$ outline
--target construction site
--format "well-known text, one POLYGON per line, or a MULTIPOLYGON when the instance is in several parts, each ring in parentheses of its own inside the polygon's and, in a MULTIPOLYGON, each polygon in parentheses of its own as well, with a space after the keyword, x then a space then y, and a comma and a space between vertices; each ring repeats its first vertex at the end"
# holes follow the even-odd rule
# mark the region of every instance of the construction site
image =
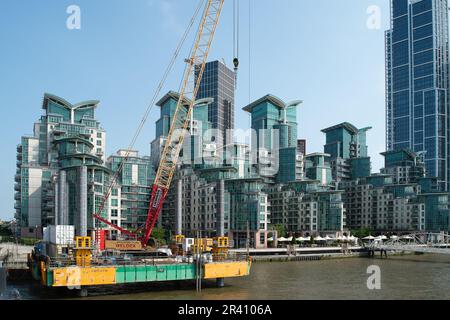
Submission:
MULTIPOLYGON (((225 236, 223 210, 217 221, 217 229, 214 237, 185 237, 180 225, 172 241, 163 247, 151 236, 166 199, 175 174, 179 167, 179 160, 186 132, 192 129, 193 107, 212 102, 196 99, 225 0, 209 0, 200 2, 181 41, 178 46, 155 93, 154 98, 137 129, 128 149, 121 152, 121 161, 117 163, 116 174, 109 178, 101 197, 95 197, 95 212, 88 212, 91 207, 88 192, 89 183, 95 174, 95 182, 105 177, 97 175, 101 159, 96 162, 89 155, 93 148, 81 135, 71 138, 63 135, 53 139, 60 153, 59 162, 66 170, 59 172, 55 191, 57 204, 52 222, 42 229, 42 240, 35 245, 31 252, 29 247, 19 255, 20 248, 13 245, 3 247, 5 268, 12 279, 14 272, 26 270, 44 287, 52 288, 63 287, 77 290, 82 297, 87 296, 89 287, 137 283, 176 281, 196 281, 196 290, 201 290, 202 281, 215 279, 218 287, 223 287, 226 278, 250 275, 251 260, 248 254, 230 254, 230 239, 225 236), (128 159, 134 157, 133 149, 148 116, 149 110, 155 103, 190 31, 198 17, 200 21, 189 57, 184 60, 186 65, 177 101, 164 144, 162 145, 152 188, 147 190, 150 201, 145 220, 136 228, 128 229, 105 217, 105 210, 110 204, 110 197, 114 192, 118 177, 128 159), (71 195, 71 183, 75 181, 76 197, 71 195), (82 160, 82 166, 73 170, 75 162, 82 160)), ((86 115, 96 102, 71 106, 72 114, 84 112, 80 119, 87 119, 86 115)), ((57 97, 46 95, 49 103, 60 103, 57 97)), ((235 72, 239 64, 238 58, 234 58, 235 72)), ((22 143, 19 152, 28 146, 22 143)), ((104 152, 97 147, 97 154, 104 152)))

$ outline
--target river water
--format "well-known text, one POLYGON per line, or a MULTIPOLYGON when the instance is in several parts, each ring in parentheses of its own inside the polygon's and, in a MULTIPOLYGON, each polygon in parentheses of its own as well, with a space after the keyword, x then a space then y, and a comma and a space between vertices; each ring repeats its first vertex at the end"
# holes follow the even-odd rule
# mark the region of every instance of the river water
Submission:
MULTIPOLYGON (((197 299, 244 300, 248 299, 257 300, 265 299, 274 300, 343 299, 347 300, 362 299, 450 299, 450 256, 430 255, 409 255, 392 257, 385 259, 356 258, 300 262, 253 263, 251 276, 243 278, 227 279, 225 288, 216 288, 214 282, 205 282, 201 293, 195 292, 195 283, 171 284, 156 284, 134 285, 96 289, 90 290, 90 297, 84 299, 106 299, 110 300, 121 299, 146 300, 151 299, 197 299), (367 268, 373 265, 379 266, 381 271, 381 290, 369 290, 367 286, 368 275, 367 268)), ((9 291, 16 289, 23 299, 74 299, 75 295, 64 288, 64 291, 44 290, 37 284, 21 283, 9 283, 9 291)))

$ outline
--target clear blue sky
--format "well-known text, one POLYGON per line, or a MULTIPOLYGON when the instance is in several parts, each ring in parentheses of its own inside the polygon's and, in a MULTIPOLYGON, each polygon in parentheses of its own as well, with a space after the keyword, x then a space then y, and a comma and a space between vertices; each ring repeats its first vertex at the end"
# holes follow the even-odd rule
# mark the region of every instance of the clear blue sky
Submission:
MULTIPOLYGON (((0 92, 2 115, 2 164, 0 168, 0 219, 12 219, 14 202, 13 178, 16 170, 16 147, 22 135, 32 133, 33 123, 40 117, 43 94, 48 91, 74 103, 95 98, 102 101, 96 115, 107 132, 107 150, 109 154, 128 145, 183 31, 199 0, 38 0, 2 0, 0 6, 0 92), (66 25, 66 8, 73 3, 81 7, 81 30, 67 30, 66 25)), ((299 112, 299 137, 308 139, 308 152, 323 151, 324 137, 319 130, 347 120, 359 127, 374 126, 368 137, 369 151, 373 159, 373 170, 377 172, 382 165, 380 152, 384 151, 385 131, 384 72, 384 31, 389 25, 389 8, 387 0, 252 0, 252 22, 249 28, 248 0, 238 0, 241 4, 241 19, 240 68, 236 108, 236 128, 249 127, 249 116, 240 109, 250 101, 271 93, 287 101, 301 99, 305 101, 299 112), (381 9, 381 28, 375 31, 367 28, 367 7, 377 4, 381 9), (251 58, 249 61, 249 30, 251 30, 251 58)), ((209 60, 224 59, 230 67, 233 56, 232 35, 232 0, 226 0, 224 11, 209 60)), ((137 149, 143 154, 149 154, 150 142, 154 136, 154 123, 159 115, 155 107, 138 142, 137 149)), ((182 73, 183 64, 178 62, 164 91, 178 88, 182 73)), ((179 57, 184 58, 187 51, 179 57)))

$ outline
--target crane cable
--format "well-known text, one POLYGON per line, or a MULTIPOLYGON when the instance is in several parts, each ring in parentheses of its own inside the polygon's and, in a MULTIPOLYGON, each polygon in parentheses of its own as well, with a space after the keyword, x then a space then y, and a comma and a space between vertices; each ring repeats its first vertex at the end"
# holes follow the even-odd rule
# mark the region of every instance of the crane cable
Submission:
POLYGON ((173 55, 155 92, 150 104, 147 108, 141 121, 123 158, 116 171, 100 206, 95 216, 101 216, 101 212, 104 210, 106 202, 110 196, 119 175, 122 170, 125 163, 128 159, 131 152, 134 147, 139 136, 147 120, 150 113, 153 108, 160 93, 163 88, 166 81, 175 63, 189 33, 200 11, 203 6, 205 0, 200 0, 199 4, 186 29, 173 55))
POLYGON ((252 42, 251 43, 252 37, 251 29, 252 23, 252 15, 251 8, 252 10, 251 3, 252 5, 252 0, 248 0, 249 2, 249 9, 248 7, 249 13, 249 19, 248 17, 249 25, 249 33, 248 37, 249 45, 249 86, 248 91, 249 89, 249 103, 251 103, 251 64, 252 46, 251 48, 252 42))
POLYGON ((239 46, 240 24, 239 0, 234 0, 233 3, 233 57, 234 57, 233 61, 235 77, 235 89, 236 91, 237 83, 237 79, 239 63, 239 46))
MULTIPOLYGON (((248 45, 249 49, 248 58, 248 104, 252 103, 251 102, 251 70, 251 58, 252 54, 251 47, 252 33, 251 35, 252 19, 252 0, 248 0, 248 45)), ((249 127, 251 127, 252 117, 251 119, 251 115, 249 112, 249 127)))

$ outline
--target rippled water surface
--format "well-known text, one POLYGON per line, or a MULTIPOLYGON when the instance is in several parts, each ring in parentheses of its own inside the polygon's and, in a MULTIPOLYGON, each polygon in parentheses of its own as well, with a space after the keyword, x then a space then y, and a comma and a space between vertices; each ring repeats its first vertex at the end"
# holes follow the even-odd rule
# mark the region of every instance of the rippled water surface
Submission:
MULTIPOLYGON (((411 255, 384 259, 377 259, 361 258, 304 262, 255 263, 252 268, 252 273, 249 277, 226 280, 226 287, 221 289, 215 288, 215 282, 205 282, 201 293, 195 292, 195 283, 169 284, 156 284, 134 285, 90 289, 90 295, 87 299, 222 299, 284 299, 428 299, 450 299, 450 256, 426 255, 411 255), (370 291, 367 287, 367 268, 372 265, 378 265, 381 269, 381 290, 370 291)), ((23 299, 58 299, 63 298, 72 299, 76 297, 73 293, 65 289, 61 290, 45 290, 37 284, 23 283, 9 283, 9 291, 17 289, 23 299)))

